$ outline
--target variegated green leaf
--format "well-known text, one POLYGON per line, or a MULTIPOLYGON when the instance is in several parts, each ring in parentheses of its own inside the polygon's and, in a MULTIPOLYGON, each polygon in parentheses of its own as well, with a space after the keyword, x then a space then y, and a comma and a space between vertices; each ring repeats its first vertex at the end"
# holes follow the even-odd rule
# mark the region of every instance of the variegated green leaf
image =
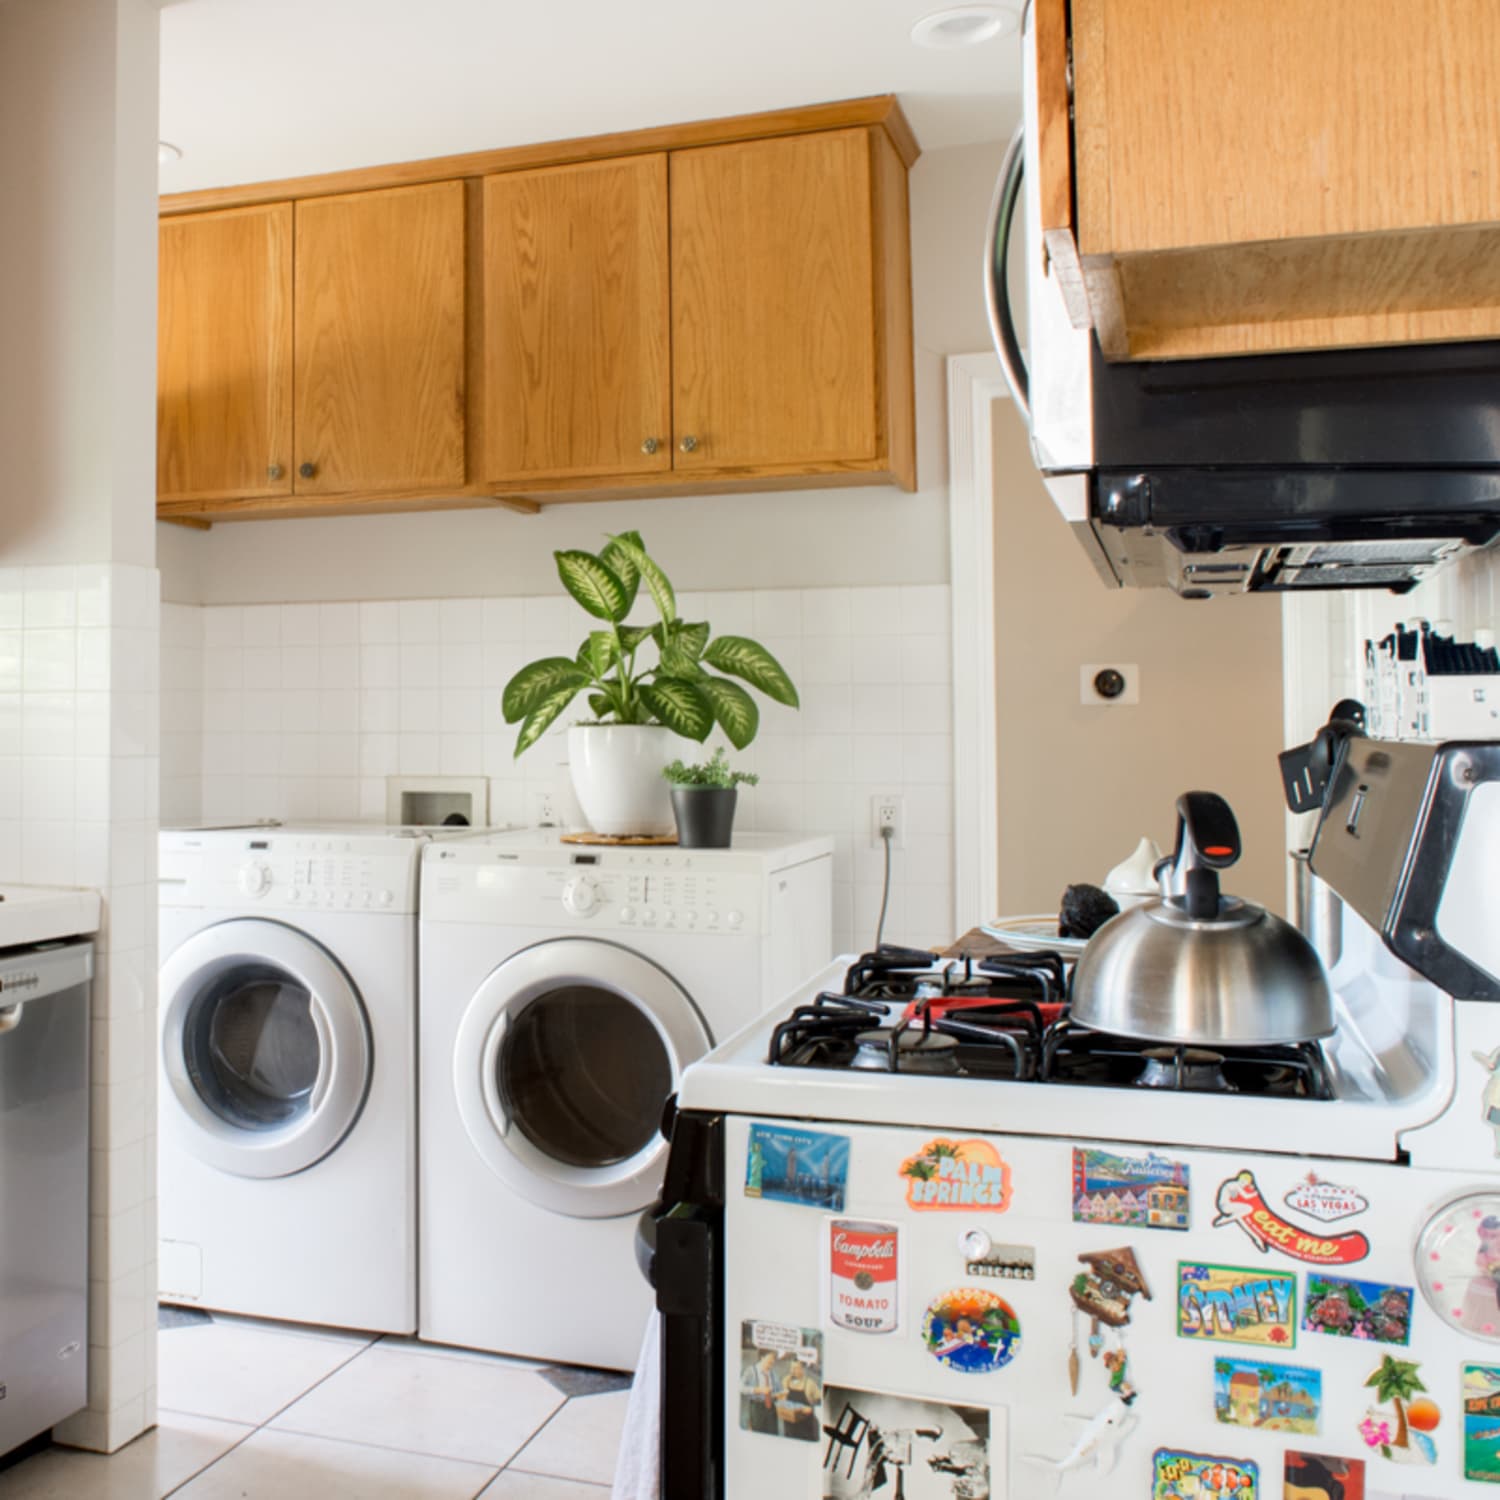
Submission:
POLYGON ((581 550, 555 551, 554 556, 560 578, 570 594, 587 612, 598 618, 618 623, 630 609, 626 586, 614 569, 590 553, 581 550))
POLYGON ((773 655, 757 642, 743 637, 727 635, 715 638, 704 652, 703 660, 721 671, 741 678, 777 702, 795 708, 800 706, 797 692, 788 675, 773 655))
POLYGON ((660 568, 639 543, 624 534, 612 539, 612 544, 631 562, 648 588, 663 620, 671 621, 676 619, 676 605, 675 596, 670 583, 660 568))
POLYGON ((506 723, 514 723, 536 710, 544 701, 565 690, 570 695, 588 683, 588 674, 575 662, 563 657, 549 657, 530 663, 511 678, 503 691, 502 708, 506 723))
POLYGON ((659 670, 662 676, 694 681, 703 675, 702 670, 697 659, 674 642, 661 650, 659 670))
POLYGON ((596 719, 603 720, 614 711, 614 705, 609 697, 601 693, 590 694, 588 701, 596 719))
POLYGON ((539 739, 576 696, 576 688, 568 688, 555 693, 538 704, 525 719, 521 727, 513 756, 518 757, 539 739))
POLYGON ((737 750, 743 750, 754 738, 758 730, 759 712, 756 703, 747 692, 736 683, 726 679, 706 675, 694 684, 711 705, 715 718, 737 750))
POLYGON ((710 635, 710 626, 707 622, 689 623, 677 621, 674 636, 674 643, 695 660, 700 659, 708 643, 710 635))
MULTIPOLYGON (((616 539, 611 539, 602 550, 600 556, 603 561, 615 571, 625 585, 627 594, 627 614, 635 599, 640 581, 640 574, 635 565, 617 544, 616 539)), ((638 532, 628 531, 620 534, 619 540, 644 550, 644 544, 638 532)))
POLYGON ((669 677, 658 677, 653 683, 639 685, 640 697, 656 718, 679 735, 702 742, 712 730, 714 719, 711 707, 694 683, 669 677))
POLYGON ((580 649, 578 660, 580 665, 599 679, 619 660, 619 644, 613 631, 593 631, 580 649))
POLYGON ((634 651, 643 641, 653 636, 656 631, 656 626, 635 626, 623 625, 618 628, 622 645, 626 652, 634 651))

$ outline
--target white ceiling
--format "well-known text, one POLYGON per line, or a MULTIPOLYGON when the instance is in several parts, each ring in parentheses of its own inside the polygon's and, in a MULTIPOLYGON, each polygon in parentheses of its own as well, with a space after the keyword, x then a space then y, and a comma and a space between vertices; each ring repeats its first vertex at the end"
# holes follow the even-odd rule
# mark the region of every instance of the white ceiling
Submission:
POLYGON ((962 49, 935 51, 911 44, 911 23, 948 0, 531 0, 168 0, 161 17, 161 137, 182 147, 184 158, 161 169, 162 192, 261 180, 888 92, 898 93, 924 150, 1003 138, 1019 114, 1019 44, 1014 34, 962 49))

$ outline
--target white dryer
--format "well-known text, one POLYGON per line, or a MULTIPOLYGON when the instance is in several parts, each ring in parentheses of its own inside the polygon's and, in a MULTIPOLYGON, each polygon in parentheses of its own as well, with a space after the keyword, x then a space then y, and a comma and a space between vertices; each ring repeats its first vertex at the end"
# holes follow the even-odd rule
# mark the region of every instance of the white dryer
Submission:
POLYGON ((415 829, 259 827, 162 833, 160 839, 160 922, 159 1285, 162 1298, 239 1313, 389 1332, 415 1331, 416 921, 419 855, 429 838, 415 829))
POLYGON ((787 994, 831 957, 832 838, 767 835, 739 836, 732 850, 570 846, 544 830, 428 847, 422 861, 419 1336, 429 1341, 624 1370, 634 1363, 653 1302, 633 1257, 636 1221, 659 1193, 667 1148, 657 1131, 663 1107, 688 1064, 787 994))

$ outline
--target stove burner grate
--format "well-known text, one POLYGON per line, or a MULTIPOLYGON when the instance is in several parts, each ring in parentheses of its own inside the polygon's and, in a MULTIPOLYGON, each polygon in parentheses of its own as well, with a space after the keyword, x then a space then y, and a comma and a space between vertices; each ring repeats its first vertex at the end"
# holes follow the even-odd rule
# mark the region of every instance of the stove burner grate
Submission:
POLYGON ((1218 1092, 1272 1098, 1327 1100, 1333 1097, 1331 1078, 1321 1049, 1316 1042, 1270 1044, 1210 1051, 1188 1046, 1170 1046, 1088 1030, 1064 1018, 1049 1030, 1042 1048, 1039 1076, 1043 1081, 1095 1087, 1153 1087, 1185 1092, 1218 1092))
POLYGON ((1223 1072, 1224 1059, 1223 1054, 1203 1049, 1181 1046, 1148 1047, 1143 1053, 1143 1066, 1134 1081, 1137 1087, 1205 1092, 1238 1092, 1223 1072))

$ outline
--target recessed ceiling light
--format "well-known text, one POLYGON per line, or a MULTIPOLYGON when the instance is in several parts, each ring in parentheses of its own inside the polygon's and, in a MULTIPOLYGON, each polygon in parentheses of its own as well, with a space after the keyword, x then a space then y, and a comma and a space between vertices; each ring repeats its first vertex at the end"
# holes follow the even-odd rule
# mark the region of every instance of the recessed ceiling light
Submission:
POLYGON ((969 4, 945 8, 921 18, 912 26, 911 37, 914 43, 934 49, 948 49, 973 45, 1013 32, 1017 28, 1018 18, 1014 10, 1004 6, 991 4, 969 4))
POLYGON ((183 155, 182 149, 174 144, 166 141, 158 141, 158 166, 164 166, 181 159, 183 155))

